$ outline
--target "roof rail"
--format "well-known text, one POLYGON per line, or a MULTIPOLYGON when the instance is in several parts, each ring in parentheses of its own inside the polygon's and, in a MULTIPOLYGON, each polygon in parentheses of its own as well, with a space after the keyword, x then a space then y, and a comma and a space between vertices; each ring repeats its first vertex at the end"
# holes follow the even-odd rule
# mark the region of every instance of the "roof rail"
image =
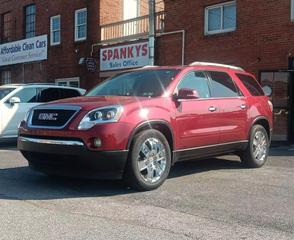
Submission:
POLYGON ((148 68, 155 68, 159 66, 153 65, 147 65, 142 67, 143 69, 148 68))
POLYGON ((57 85, 54 83, 49 83, 41 82, 37 83, 38 82, 34 83, 26 83, 22 85, 57 85))
POLYGON ((227 68, 235 70, 244 71, 245 73, 245 70, 243 68, 231 65, 222 64, 209 62, 193 62, 188 66, 194 66, 198 65, 205 66, 213 66, 227 68))

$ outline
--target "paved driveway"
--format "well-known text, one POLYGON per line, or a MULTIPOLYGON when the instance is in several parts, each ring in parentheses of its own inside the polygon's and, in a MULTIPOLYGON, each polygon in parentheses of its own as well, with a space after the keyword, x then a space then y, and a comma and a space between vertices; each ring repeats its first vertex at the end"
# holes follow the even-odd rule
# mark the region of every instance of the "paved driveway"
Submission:
POLYGON ((158 190, 143 193, 135 192, 116 181, 98 181, 57 178, 50 178, 30 170, 20 153, 12 146, 0 145, 0 239, 131 239, 284 239, 294 239, 294 147, 276 148, 272 150, 271 156, 268 164, 262 169, 242 169, 236 156, 228 156, 195 162, 188 162, 179 164, 174 167, 167 182, 158 190))

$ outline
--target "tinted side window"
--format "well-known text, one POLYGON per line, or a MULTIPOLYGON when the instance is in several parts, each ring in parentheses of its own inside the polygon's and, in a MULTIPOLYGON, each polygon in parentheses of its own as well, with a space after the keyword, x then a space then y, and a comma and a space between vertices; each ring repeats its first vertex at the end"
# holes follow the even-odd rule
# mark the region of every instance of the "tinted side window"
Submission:
POLYGON ((32 103, 37 102, 37 92, 36 88, 25 88, 21 90, 14 95, 14 97, 16 97, 20 98, 20 102, 23 103, 32 103))
POLYGON ((209 98, 210 96, 210 91, 208 83, 208 79, 206 77, 204 73, 200 72, 189 72, 188 74, 184 76, 177 88, 179 89, 186 88, 196 90, 201 98, 209 98))
POLYGON ((39 96, 39 102, 48 102, 60 99, 59 89, 57 88, 47 88, 43 89, 40 89, 39 96))
POLYGON ((65 98, 69 98, 76 97, 80 96, 80 93, 78 91, 71 89, 60 89, 60 97, 61 99, 65 98))
POLYGON ((239 96, 239 92, 236 87, 233 81, 229 75, 227 73, 223 72, 216 72, 210 71, 209 73, 211 77, 212 92, 212 96, 215 97, 235 97, 239 96))
POLYGON ((263 96, 264 94, 263 90, 254 78, 248 75, 240 74, 236 74, 238 77, 242 82, 248 90, 252 96, 263 96))

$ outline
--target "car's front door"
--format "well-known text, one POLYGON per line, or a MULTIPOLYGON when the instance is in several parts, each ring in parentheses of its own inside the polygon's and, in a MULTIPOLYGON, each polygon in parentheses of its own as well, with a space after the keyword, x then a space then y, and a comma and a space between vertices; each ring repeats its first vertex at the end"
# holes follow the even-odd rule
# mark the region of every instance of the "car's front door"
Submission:
POLYGON ((37 97, 36 98, 37 93, 35 87, 29 87, 31 88, 26 88, 22 89, 13 96, 11 97, 17 97, 20 99, 20 103, 11 104, 10 105, 9 100, 4 103, 2 107, 2 117, 3 129, 2 133, 3 137, 12 137, 17 136, 18 128, 19 123, 23 120, 28 110, 33 107, 37 105, 36 101, 37 97))
POLYGON ((211 82, 211 93, 213 98, 217 101, 216 105, 218 106, 219 112, 218 116, 218 120, 220 124, 220 144, 225 143, 231 143, 243 141, 248 139, 248 118, 247 114, 248 110, 248 104, 246 98, 242 94, 228 73, 219 71, 209 71, 208 74, 210 78, 211 82))
POLYGON ((176 91, 186 88, 196 90, 200 98, 197 99, 175 100, 176 108, 176 114, 177 132, 179 141, 177 145, 180 150, 187 150, 203 146, 218 144, 219 142, 219 123, 218 119, 219 111, 217 107, 217 101, 210 99, 211 96, 208 78, 204 72, 198 71, 191 71, 185 75, 179 84, 176 91))

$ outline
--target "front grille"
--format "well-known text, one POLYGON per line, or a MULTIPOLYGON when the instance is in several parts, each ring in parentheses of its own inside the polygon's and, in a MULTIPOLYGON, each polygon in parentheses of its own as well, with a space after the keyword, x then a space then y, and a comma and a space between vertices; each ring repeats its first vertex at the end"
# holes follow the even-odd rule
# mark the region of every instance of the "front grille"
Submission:
POLYGON ((30 123, 31 127, 39 127, 58 128, 63 128, 73 117, 77 111, 78 110, 70 109, 48 109, 44 108, 46 109, 35 109, 33 110, 30 123))

